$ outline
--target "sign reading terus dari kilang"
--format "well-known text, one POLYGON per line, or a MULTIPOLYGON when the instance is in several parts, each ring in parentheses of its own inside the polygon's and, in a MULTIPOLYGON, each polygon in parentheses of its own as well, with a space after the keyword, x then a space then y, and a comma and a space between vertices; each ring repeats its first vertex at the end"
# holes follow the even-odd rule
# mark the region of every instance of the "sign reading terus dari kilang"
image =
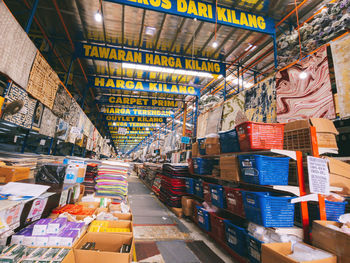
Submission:
POLYGON ((161 117, 174 117, 174 113, 173 111, 165 110, 159 110, 149 109, 151 110, 145 109, 130 108, 116 107, 107 107, 102 110, 103 114, 110 115, 133 116, 142 116, 161 117))
POLYGON ((104 95, 97 101, 101 104, 108 105, 115 105, 136 106, 147 106, 158 107, 173 108, 177 108, 179 103, 179 101, 172 100, 166 99, 162 99, 140 98, 132 97, 114 96, 110 96, 104 95))
POLYGON ((118 78, 98 77, 94 77, 89 79, 89 85, 98 88, 100 88, 126 90, 138 91, 159 93, 178 94, 185 95, 189 95, 200 96, 200 88, 195 87, 186 85, 176 84, 163 83, 153 82, 140 81, 130 80, 123 80, 118 78))
MULTIPOLYGON (((126 127, 127 132, 141 132, 139 133, 146 132, 150 132, 154 130, 155 130, 155 129, 147 127, 126 127)), ((109 127, 109 130, 112 131, 119 131, 119 127, 109 127)))
POLYGON ((217 23, 222 25, 235 27, 243 29, 255 31, 268 34, 275 34, 275 24, 273 19, 268 17, 263 16, 243 11, 218 5, 216 10, 216 5, 211 3, 191 0, 108 0, 106 1, 147 9, 190 18, 196 18, 200 20, 213 23, 217 23))
POLYGON ((218 74, 225 75, 225 64, 219 62, 204 60, 206 59, 195 59, 179 56, 174 56, 162 54, 157 54, 149 52, 101 45, 82 43, 76 43, 76 53, 77 57, 114 62, 121 62, 138 64, 184 70, 189 70, 205 72, 213 74, 218 74))
MULTIPOLYGON (((147 136, 151 134, 151 132, 149 131, 128 131, 124 134, 127 135, 140 135, 147 136)), ((124 133, 123 134, 119 132, 116 130, 112 130, 110 126, 109 128, 111 136, 112 135, 114 134, 123 135, 124 133)))

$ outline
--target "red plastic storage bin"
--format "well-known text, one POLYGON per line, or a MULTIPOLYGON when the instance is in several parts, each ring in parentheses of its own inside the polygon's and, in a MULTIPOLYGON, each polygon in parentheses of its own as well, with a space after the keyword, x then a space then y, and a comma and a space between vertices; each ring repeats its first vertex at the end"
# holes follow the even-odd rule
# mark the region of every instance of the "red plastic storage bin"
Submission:
POLYGON ((207 202, 211 202, 211 198, 210 183, 204 182, 203 182, 203 192, 204 200, 207 202))
POLYGON ((242 194, 240 190, 242 189, 228 187, 224 187, 225 191, 226 201, 227 206, 227 210, 239 216, 244 217, 245 217, 244 207, 243 202, 242 194))
POLYGON ((213 237, 219 241, 225 242, 226 241, 225 234, 225 225, 224 220, 226 220, 226 219, 221 217, 215 213, 211 212, 210 215, 211 232, 213 235, 213 237))
POLYGON ((283 149, 284 129, 284 124, 268 123, 249 122, 245 122, 235 127, 238 135, 238 137, 241 151, 245 152, 250 151, 258 150, 279 149, 283 149))

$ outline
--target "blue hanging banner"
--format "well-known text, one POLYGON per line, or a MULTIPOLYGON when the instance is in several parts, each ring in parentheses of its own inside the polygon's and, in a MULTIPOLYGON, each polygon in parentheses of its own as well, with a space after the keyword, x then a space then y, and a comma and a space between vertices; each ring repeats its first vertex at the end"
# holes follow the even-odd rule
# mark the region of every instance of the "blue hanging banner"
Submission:
POLYGON ((268 34, 275 34, 275 24, 273 19, 268 17, 239 10, 218 5, 216 11, 216 5, 211 3, 191 0, 160 0, 154 1, 142 0, 105 0, 110 2, 137 7, 170 14, 194 19, 195 18, 202 21, 214 23, 229 26, 258 32, 268 34))
POLYGON ((168 68, 174 69, 198 71, 213 74, 225 75, 225 69, 226 67, 224 63, 214 61, 210 61, 206 59, 192 59, 192 58, 174 55, 169 55, 123 48, 101 45, 82 43, 79 42, 75 44, 76 50, 76 56, 90 59, 106 61, 112 62, 129 63, 168 68))
POLYGON ((98 77, 89 78, 89 85, 92 87, 104 89, 104 88, 109 89, 125 90, 136 91, 148 92, 161 93, 199 96, 200 94, 200 88, 192 86, 177 84, 166 83, 152 82, 141 81, 129 80, 125 80, 118 78, 98 77))
POLYGON ((160 127, 160 123, 154 123, 136 122, 117 122, 109 121, 108 124, 108 126, 123 127, 143 127, 158 128, 160 127))
POLYGON ((103 95, 97 102, 103 105, 114 105, 135 106, 149 106, 154 107, 173 108, 177 108, 179 103, 179 101, 166 99, 162 99, 142 98, 133 97, 119 96, 111 96, 103 95))
POLYGON ((188 137, 183 136, 182 138, 181 136, 181 143, 188 144, 190 143, 190 138, 188 137))
POLYGON ((153 123, 165 123, 167 122, 167 118, 161 117, 149 117, 141 116, 143 117, 133 116, 123 116, 107 115, 105 117, 107 121, 127 122, 134 122, 153 123))
MULTIPOLYGON (((151 131, 156 130, 155 128, 145 127, 127 127, 124 129, 128 132, 153 132, 151 131)), ((119 127, 109 127, 109 130, 112 131, 118 131, 119 129, 119 127)))
POLYGON ((118 107, 107 107, 102 110, 102 112, 107 115, 129 116, 140 116, 161 117, 174 117, 174 113, 173 111, 165 110, 159 110, 149 109, 151 110, 145 109, 130 108, 118 107))

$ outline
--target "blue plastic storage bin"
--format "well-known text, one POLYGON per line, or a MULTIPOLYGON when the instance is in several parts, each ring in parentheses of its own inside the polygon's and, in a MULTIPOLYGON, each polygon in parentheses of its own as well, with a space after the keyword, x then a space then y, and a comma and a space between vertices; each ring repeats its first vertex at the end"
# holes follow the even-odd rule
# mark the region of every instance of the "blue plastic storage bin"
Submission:
POLYGON ((196 139, 198 140, 198 146, 200 155, 206 155, 206 153, 205 142, 206 138, 200 138, 196 139))
POLYGON ((237 133, 235 129, 231 130, 223 132, 219 132, 219 137, 220 143, 221 153, 225 153, 240 152, 238 137, 237 133))
POLYGON ((221 185, 219 185, 211 184, 210 187, 211 196, 211 200, 213 205, 218 207, 221 208, 226 208, 225 196, 224 189, 221 185))
POLYGON ((218 160, 209 159, 201 158, 193 158, 193 162, 195 174, 204 175, 210 175, 212 174, 212 170, 214 165, 218 164, 218 160))
POLYGON ((204 198, 203 187, 202 180, 195 180, 194 183, 194 195, 198 196, 199 197, 204 198))
POLYGON ((344 214, 345 214, 345 209, 347 202, 333 202, 325 200, 326 214, 328 222, 329 221, 339 221, 339 217, 344 214))
POLYGON ((246 257, 247 255, 247 231, 243 228, 240 227, 233 224, 228 220, 224 220, 225 228, 225 233, 226 241, 229 247, 235 251, 235 252, 241 256, 246 257))
POLYGON ((294 223, 294 205, 290 202, 292 198, 290 197, 286 197, 272 196, 267 192, 254 192, 242 191, 245 213, 248 220, 257 224, 262 225, 266 227, 293 227, 294 223))
POLYGON ((247 237, 247 250, 248 258, 250 263, 260 263, 261 261, 261 247, 264 242, 263 242, 248 234, 247 237))
POLYGON ((190 178, 186 178, 185 184, 186 186, 186 192, 189 194, 194 194, 194 180, 196 179, 190 178))
POLYGON ((211 230, 210 219, 210 213, 202 208, 203 207, 197 206, 196 205, 197 211, 197 217, 199 226, 205 230, 209 232, 211 230))
POLYGON ((240 155, 238 157, 241 170, 242 178, 245 182, 254 184, 265 185, 288 185, 289 164, 290 157, 274 157, 259 155, 240 155))

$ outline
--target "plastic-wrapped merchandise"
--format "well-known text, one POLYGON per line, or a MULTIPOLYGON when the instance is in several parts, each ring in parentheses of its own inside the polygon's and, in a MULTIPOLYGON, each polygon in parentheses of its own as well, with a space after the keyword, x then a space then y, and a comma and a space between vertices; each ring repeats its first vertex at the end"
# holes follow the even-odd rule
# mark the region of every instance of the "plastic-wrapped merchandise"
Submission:
POLYGON ((298 262, 301 262, 318 260, 329 258, 334 256, 333 255, 329 253, 322 250, 311 247, 306 245, 302 243, 294 243, 296 244, 292 245, 292 249, 293 253, 292 254, 287 257, 289 257, 298 262))
POLYGON ((67 167, 67 165, 63 164, 46 164, 42 166, 41 166, 35 176, 35 179, 36 183, 43 183, 58 184, 62 184, 64 181, 65 176, 67 167))

